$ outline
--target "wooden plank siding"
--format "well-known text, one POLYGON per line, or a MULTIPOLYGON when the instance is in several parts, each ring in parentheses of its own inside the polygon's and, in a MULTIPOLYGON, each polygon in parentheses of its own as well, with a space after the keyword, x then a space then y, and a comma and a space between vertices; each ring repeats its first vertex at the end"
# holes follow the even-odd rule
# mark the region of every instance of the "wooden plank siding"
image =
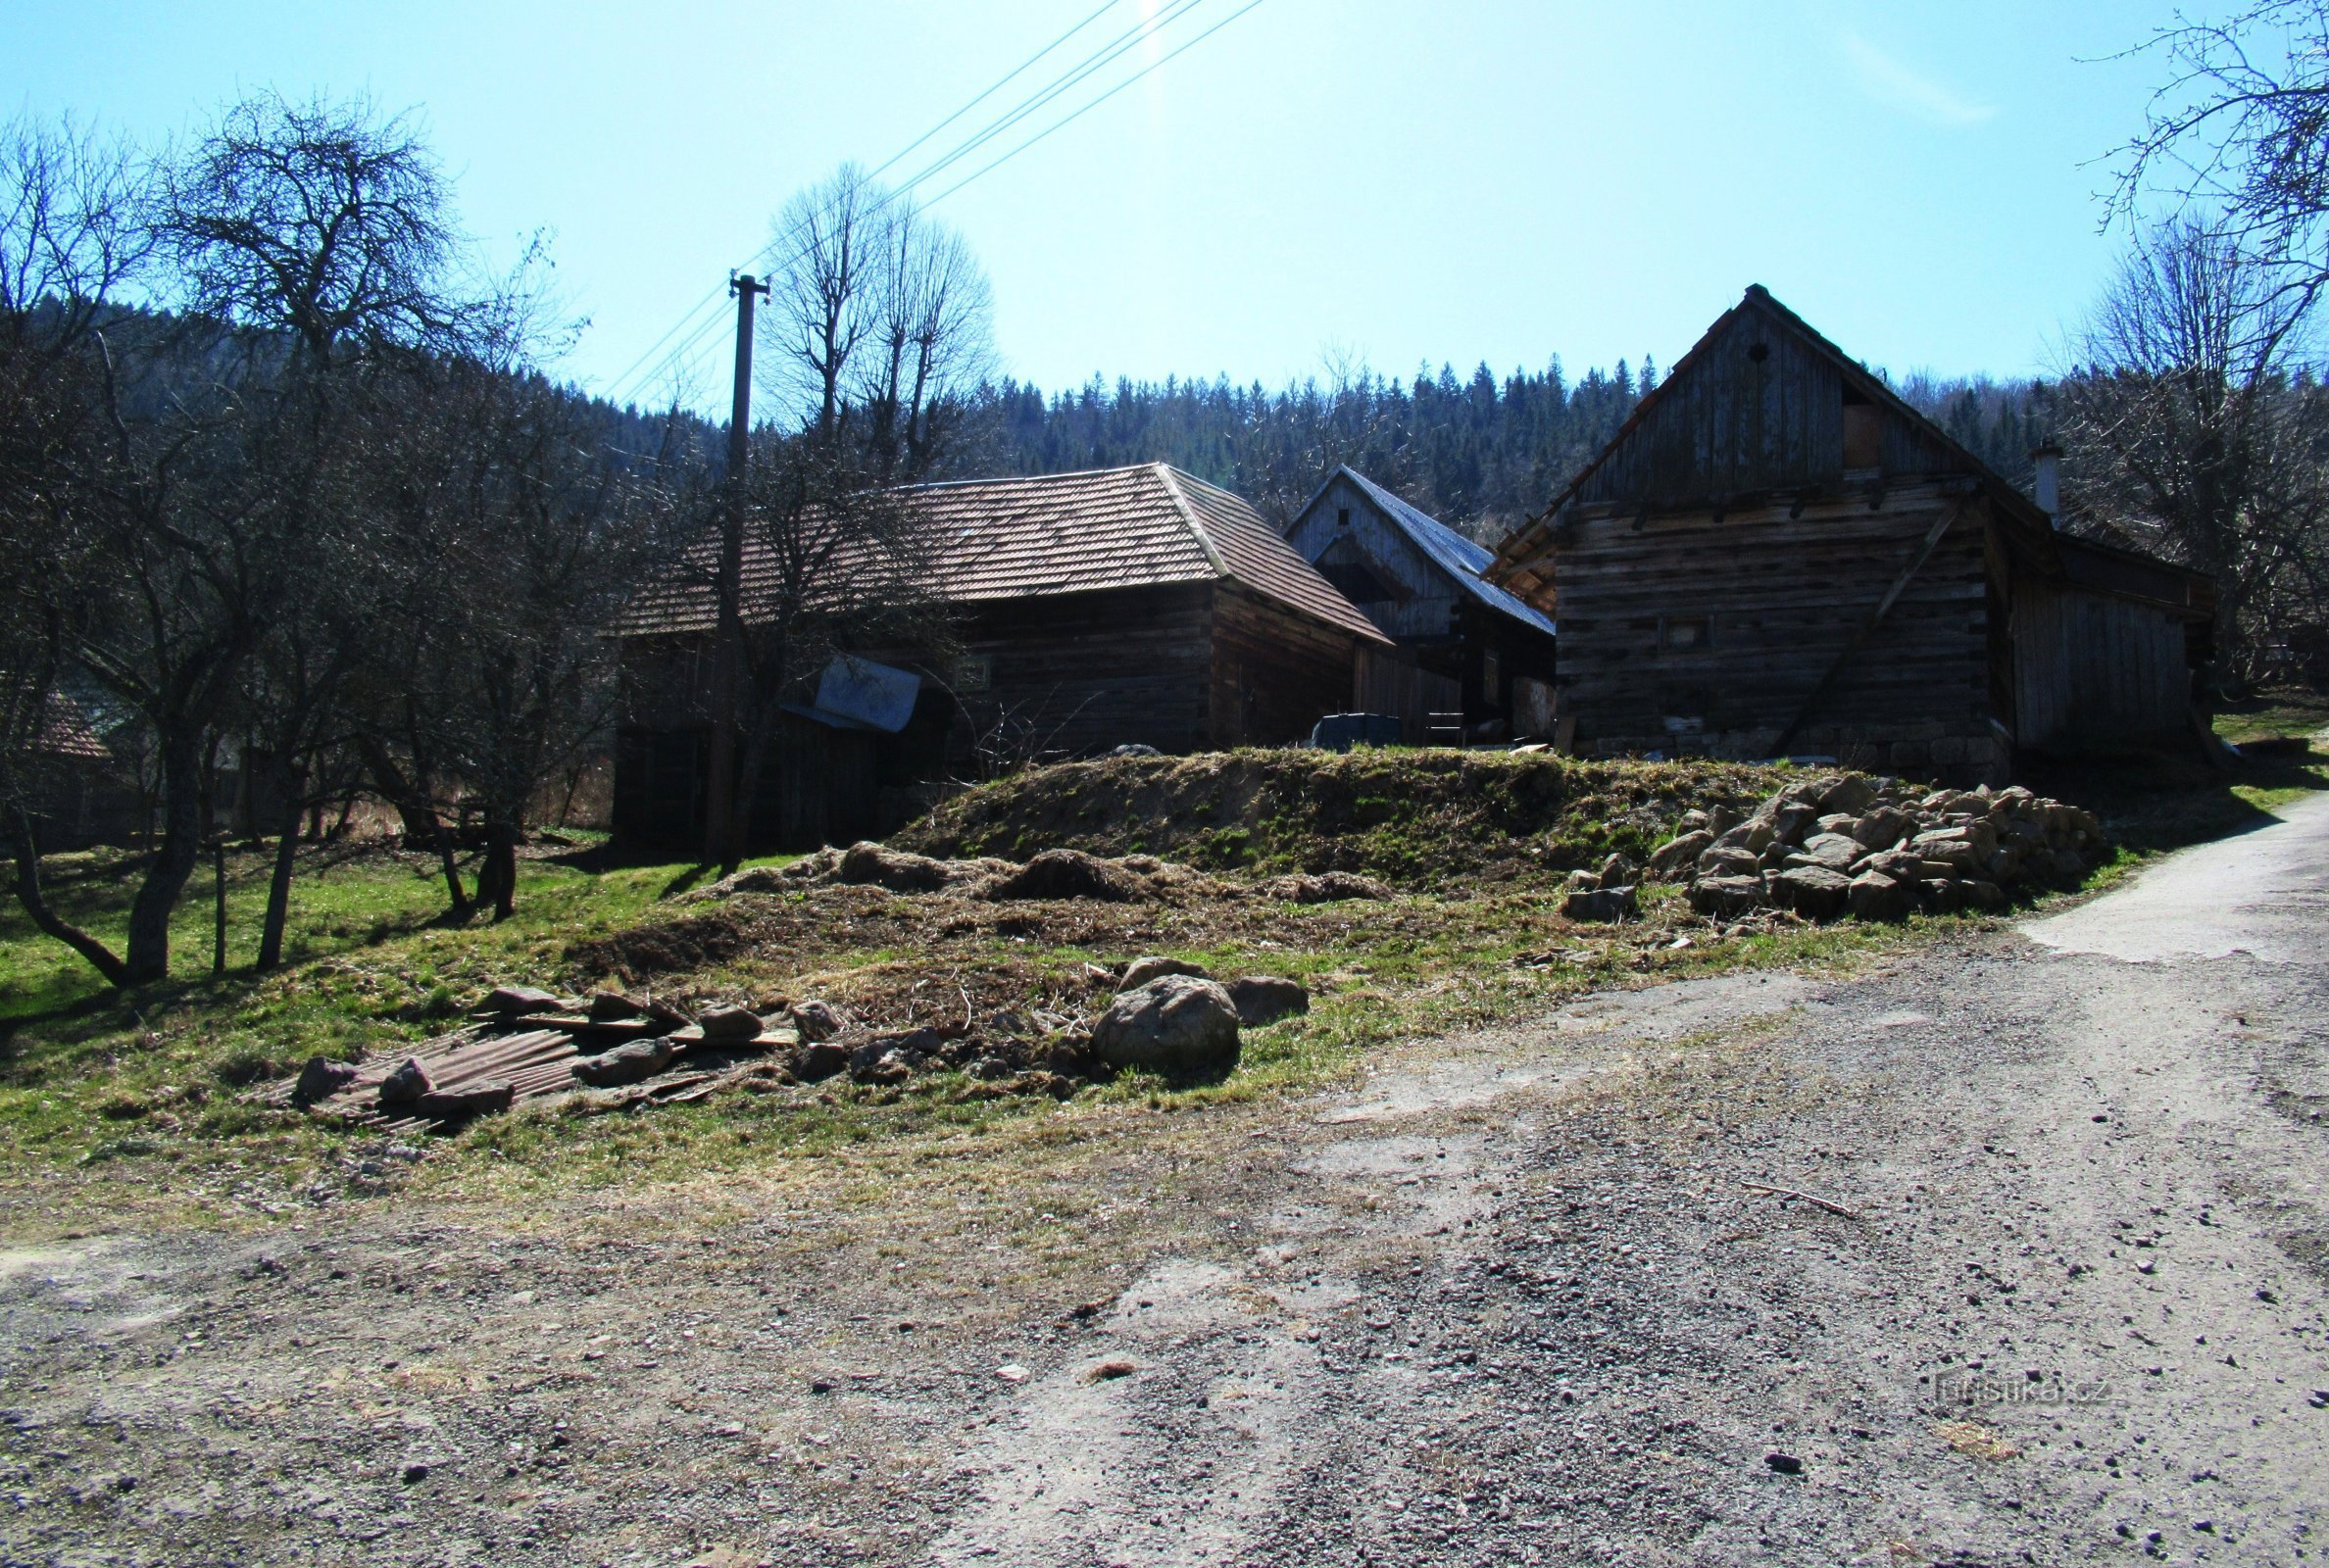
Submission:
POLYGON ((2180 741, 2189 728, 2193 695, 2183 616, 2165 608, 2032 583, 2021 586, 2012 609, 2018 740, 2023 747, 2044 751, 2076 751, 2180 741))
POLYGON ((985 662, 989 674, 984 690, 956 689, 967 721, 951 758, 961 767, 970 763, 969 734, 1006 723, 1038 738, 1046 755, 1081 755, 1126 743, 1146 744, 1173 754, 1203 748, 1212 734, 1212 584, 1189 584, 1163 588, 1062 596, 984 607, 965 617, 956 634, 964 652, 985 662))
POLYGON ((1351 635, 1226 582, 1214 589, 1210 695, 1213 747, 1277 745, 1305 739, 1321 715, 1350 709, 1356 697, 1358 643, 1351 635))
POLYGON ((1606 754, 1659 750, 1737 757, 1767 756, 1948 509, 1957 514, 1929 560, 1826 691, 1798 733, 1797 748, 1883 767, 1988 766, 1996 760, 1988 705, 1990 635, 1985 559, 1988 506, 1947 482, 1896 488, 1873 508, 1864 500, 1659 514, 1582 506, 1563 530, 1556 600, 1561 631, 1561 713, 1575 720, 1578 750, 1606 754), (1703 638, 1693 646, 1674 646, 1686 627, 1703 638))
MULTIPOLYGON (((1627 439, 1611 449, 1576 488, 1578 501, 1660 506, 1811 487, 1833 489, 1846 483, 1844 427, 1846 389, 1828 353, 1759 313, 1743 312, 1700 344, 1685 374, 1681 367, 1627 439)), ((1963 470, 1966 465, 1908 420, 1887 417, 1881 421, 1881 468, 1891 474, 1930 474, 1963 470)))

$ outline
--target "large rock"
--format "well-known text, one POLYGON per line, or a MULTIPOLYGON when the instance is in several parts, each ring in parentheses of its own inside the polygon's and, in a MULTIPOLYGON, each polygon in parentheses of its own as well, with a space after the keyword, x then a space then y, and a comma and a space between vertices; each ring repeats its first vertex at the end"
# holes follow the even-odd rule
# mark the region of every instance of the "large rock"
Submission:
POLYGON ((806 1044, 793 1054, 789 1064, 791 1072, 804 1083, 817 1083, 832 1077, 846 1069, 850 1054, 842 1047, 827 1040, 806 1044))
POLYGON ((1774 841, 1789 844, 1802 842, 1804 836, 1814 828, 1819 812, 1815 807, 1802 802, 1790 802, 1776 806, 1768 819, 1774 841))
POLYGON ((764 1025, 760 1015, 746 1008, 738 1006, 715 1006, 702 1012, 698 1020, 704 1041, 708 1044, 733 1043, 755 1040, 762 1034, 764 1025))
POLYGON ((509 1111, 515 1100, 515 1087, 510 1081, 497 1079, 479 1081, 454 1089, 436 1089, 420 1096, 411 1105, 415 1114, 440 1121, 460 1121, 483 1114, 496 1114, 509 1111))
POLYGON ((1899 845, 1916 829, 1916 820, 1908 813, 1892 807, 1877 807, 1857 819, 1854 826, 1848 831, 1868 850, 1887 850, 1899 845))
POLYGON ((557 1011, 561 1000, 550 992, 533 987, 510 985, 495 988, 481 1003, 478 1010, 496 1015, 504 1019, 513 1019, 522 1015, 557 1011))
POLYGON ((813 1043, 827 1040, 840 1032, 846 1020, 838 1009, 821 1000, 794 1004, 789 1009, 790 1016, 803 1041, 813 1043))
POLYGON ((659 1037, 634 1041, 600 1054, 576 1057, 570 1066, 571 1075, 582 1083, 594 1087, 617 1087, 638 1082, 663 1070, 677 1055, 678 1046, 670 1040, 659 1037))
POLYGON ((1263 1027, 1286 1017, 1307 1013, 1310 1005, 1309 992, 1298 982, 1284 977, 1250 975, 1230 981, 1226 988, 1241 1023, 1247 1027, 1263 1027))
POLYGON ((1816 833, 1805 842, 1804 854, 1828 868, 1842 871, 1862 856, 1864 848, 1858 839, 1841 833, 1816 833))
POLYGON ((1863 775, 1846 774, 1834 781, 1821 796, 1817 804, 1823 812, 1838 812, 1857 815, 1864 811, 1877 798, 1877 787, 1863 775))
POLYGON ((1564 898, 1561 911, 1565 918, 1580 922, 1610 923, 1638 917, 1638 905, 1635 888, 1628 886, 1571 890, 1564 898))
POLYGON ((418 1059, 409 1057, 387 1075, 378 1088, 377 1101, 384 1107, 401 1107, 410 1105, 434 1088, 431 1078, 418 1059))
POLYGON ((1667 880, 1685 872, 1713 842, 1713 834, 1703 829, 1685 833, 1661 846, 1654 853, 1646 867, 1646 875, 1653 880, 1667 880))
POLYGON ((1729 847, 1718 844, 1702 852, 1697 861, 1700 878, 1744 876, 1759 873, 1761 868, 1759 853, 1741 847, 1729 847))
POLYGON ((1239 1053, 1239 1015, 1228 990, 1214 981, 1187 976, 1164 976, 1117 997, 1093 1024, 1092 1051, 1098 1059, 1116 1068, 1148 1068, 1173 1074, 1213 1071, 1235 1066, 1239 1053))
POLYGON ((1167 975, 1181 975, 1210 978, 1209 972, 1200 964, 1164 956, 1148 956, 1132 960, 1115 988, 1118 993, 1137 989, 1155 979, 1167 975))
POLYGON ((1693 907, 1703 914, 1717 917, 1734 917, 1751 912, 1766 902, 1763 877, 1759 873, 1752 875, 1726 875, 1703 876, 1690 887, 1688 896, 1693 907))
POLYGON ((1845 911, 1852 879, 1834 870, 1815 865, 1792 868, 1776 875, 1772 890, 1775 901, 1809 918, 1819 920, 1831 919, 1845 911))
POLYGON ((291 1098, 294 1104, 304 1106, 331 1097, 350 1086, 359 1075, 359 1069, 353 1064, 316 1055, 305 1064, 292 1091, 291 1098))
POLYGON ((1913 904, 1913 886, 1874 871, 1865 871, 1852 879, 1848 892, 1849 909, 1855 918, 1862 920, 1891 920, 1906 917, 1913 904))
POLYGON ((1897 882, 1913 883, 1923 879, 1925 861, 1912 851, 1888 849, 1867 855, 1850 868, 1857 872, 1872 872, 1897 882))
POLYGON ((1603 889, 1630 888, 1638 879, 1638 869, 1624 854, 1613 853, 1607 858, 1596 873, 1595 884, 1603 889))

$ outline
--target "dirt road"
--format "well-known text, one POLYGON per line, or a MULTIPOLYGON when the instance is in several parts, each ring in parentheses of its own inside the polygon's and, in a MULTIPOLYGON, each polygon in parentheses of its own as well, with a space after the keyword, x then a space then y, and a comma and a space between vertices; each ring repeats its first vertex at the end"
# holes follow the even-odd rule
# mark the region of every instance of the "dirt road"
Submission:
POLYGON ((975 1235, 937 1259, 882 1250, 792 1212, 693 1234, 627 1240, 372 1208, 286 1239, 111 1238, 0 1256, 0 1563, 447 1562, 1099 1564, 2311 1562, 2329 1548, 2329 799, 2261 831, 2186 855, 2084 907, 1838 983, 1752 975, 1592 1000, 1535 1027, 1420 1046, 1355 1092, 1173 1133, 1116 1170, 1128 1210, 1053 1276, 1009 1276, 975 1235))

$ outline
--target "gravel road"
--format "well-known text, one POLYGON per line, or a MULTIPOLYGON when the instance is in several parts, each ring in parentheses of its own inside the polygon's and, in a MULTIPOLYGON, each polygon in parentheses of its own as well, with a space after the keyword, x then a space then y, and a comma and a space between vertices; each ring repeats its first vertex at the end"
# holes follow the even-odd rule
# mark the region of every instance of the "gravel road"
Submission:
POLYGON ((1355 1091, 1218 1122, 1169 1148, 1189 1221, 1137 1248, 1115 1231, 1043 1288, 980 1289, 976 1254, 891 1258, 790 1221, 629 1244, 372 1210, 299 1238, 111 1237, 0 1257, 0 1563, 699 1563, 1172 1564, 2310 1562, 2329 1493, 2329 799, 2308 800, 2270 827, 2165 861, 2124 890, 2015 930, 1926 949, 1846 981, 1746 975, 1592 999, 1532 1026, 1417 1046, 1355 1091))

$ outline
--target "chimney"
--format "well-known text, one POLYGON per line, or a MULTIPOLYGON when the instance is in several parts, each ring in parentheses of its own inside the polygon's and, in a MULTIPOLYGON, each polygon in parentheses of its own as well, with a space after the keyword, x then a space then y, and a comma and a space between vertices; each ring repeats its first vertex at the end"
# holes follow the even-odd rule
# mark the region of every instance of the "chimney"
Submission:
POLYGON ((2063 450, 2050 437, 2031 452, 2034 465, 2033 499, 2055 526, 2059 527, 2060 497, 2059 492, 2059 462, 2063 450))

